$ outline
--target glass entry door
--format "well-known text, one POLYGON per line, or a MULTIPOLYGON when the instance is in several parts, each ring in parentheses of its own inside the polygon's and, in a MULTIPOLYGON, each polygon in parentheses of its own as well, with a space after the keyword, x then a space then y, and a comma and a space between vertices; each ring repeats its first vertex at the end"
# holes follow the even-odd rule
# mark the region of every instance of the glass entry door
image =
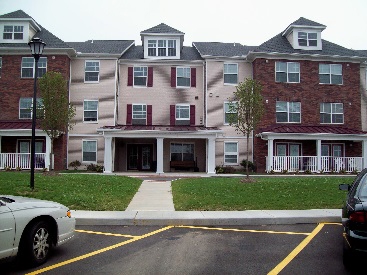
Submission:
POLYGON ((128 170, 137 170, 142 171, 146 170, 147 171, 152 169, 152 150, 153 146, 150 144, 129 144, 127 147, 128 151, 127 158, 128 166, 128 170))

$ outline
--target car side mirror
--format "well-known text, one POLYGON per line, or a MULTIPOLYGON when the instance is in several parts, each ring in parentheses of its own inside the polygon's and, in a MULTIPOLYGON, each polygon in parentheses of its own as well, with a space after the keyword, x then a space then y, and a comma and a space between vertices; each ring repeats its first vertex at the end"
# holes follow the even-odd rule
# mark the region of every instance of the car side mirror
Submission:
POLYGON ((339 190, 348 191, 349 191, 351 186, 348 184, 340 184, 339 186, 339 190))

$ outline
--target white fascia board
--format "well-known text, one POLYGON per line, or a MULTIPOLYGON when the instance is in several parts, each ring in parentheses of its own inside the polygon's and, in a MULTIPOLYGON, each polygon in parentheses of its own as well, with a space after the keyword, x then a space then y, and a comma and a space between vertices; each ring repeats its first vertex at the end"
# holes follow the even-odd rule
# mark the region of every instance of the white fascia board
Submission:
MULTIPOLYGON (((0 136, 31 136, 31 129, 13 129, 11 130, 0 130, 0 136)), ((47 134, 45 131, 38 129, 36 129, 37 136, 47 136, 47 134)))
POLYGON ((195 64, 204 65, 205 61, 203 60, 163 60, 143 59, 119 59, 119 64, 129 65, 144 64, 152 64, 166 66, 170 66, 186 64, 195 64))
POLYGON ((42 30, 40 26, 31 18, 0 18, 0 21, 15 22, 26 22, 24 21, 31 23, 31 25, 37 32, 42 30))
POLYGON ((361 141, 366 140, 367 142, 367 134, 342 134, 320 133, 301 134, 289 133, 278 133, 268 132, 264 132, 257 135, 263 137, 261 138, 266 140, 270 139, 274 139, 299 140, 342 140, 361 141))

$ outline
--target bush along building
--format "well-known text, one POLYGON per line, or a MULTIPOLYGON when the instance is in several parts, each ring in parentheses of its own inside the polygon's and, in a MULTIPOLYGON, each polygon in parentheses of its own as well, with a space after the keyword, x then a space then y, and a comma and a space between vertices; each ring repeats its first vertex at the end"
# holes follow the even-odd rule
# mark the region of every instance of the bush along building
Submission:
MULTIPOLYGON (((40 26, 30 16, 20 11, 0 16, 1 39, 0 44, 1 75, 0 82, 1 101, 0 126, 0 167, 10 159, 28 159, 29 153, 31 114, 30 109, 33 90, 33 63, 27 43, 35 36, 40 37, 47 45, 40 61, 40 71, 60 71, 69 82, 69 100, 76 107, 75 126, 58 140, 55 152, 55 169, 73 168, 69 163, 81 163, 82 167, 102 168, 105 173, 124 171, 153 171, 159 173, 182 170, 198 171, 213 174, 217 168, 232 170, 242 168, 240 164, 246 155, 246 139, 229 124, 229 116, 234 114, 229 106, 237 84, 247 78, 254 78, 263 85, 262 93, 266 112, 259 127, 251 138, 250 154, 258 172, 295 172, 299 171, 320 172, 344 171, 353 172, 367 166, 366 103, 366 51, 353 51, 321 39, 321 32, 327 27, 302 17, 294 22, 283 32, 259 46, 251 47, 233 43, 193 42, 191 47, 183 46, 184 33, 163 23, 141 32, 141 45, 135 45, 134 40, 91 40, 84 42, 63 42, 40 26)), ((37 132, 38 150, 39 155, 49 152, 50 140, 39 128, 37 132)))

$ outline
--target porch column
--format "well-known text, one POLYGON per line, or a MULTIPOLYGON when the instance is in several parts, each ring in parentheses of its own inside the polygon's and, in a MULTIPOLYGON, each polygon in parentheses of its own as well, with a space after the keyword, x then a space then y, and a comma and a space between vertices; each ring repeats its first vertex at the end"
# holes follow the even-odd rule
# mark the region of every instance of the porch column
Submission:
POLYGON ((363 140, 362 145, 362 151, 363 165, 362 169, 365 168, 367 168, 367 140, 363 140))
POLYGON ((273 154, 274 150, 273 146, 274 140, 272 139, 268 139, 267 144, 268 142, 268 154, 266 168, 266 172, 270 172, 273 168, 273 154))
POLYGON ((105 149, 104 156, 104 173, 112 173, 112 137, 104 137, 105 144, 104 149, 105 149))
POLYGON ((215 174, 215 138, 208 138, 207 143, 207 173, 210 174, 215 174))
POLYGON ((163 168, 163 142, 164 138, 156 138, 157 140, 157 164, 156 173, 158 174, 162 174, 164 173, 163 168))
MULTIPOLYGON (((50 167, 50 161, 51 145, 51 140, 49 136, 47 134, 46 136, 46 140, 45 157, 45 168, 47 168, 49 172, 50 171, 53 169, 55 168, 53 167, 50 167)), ((53 160, 52 162, 54 167, 54 157, 52 155, 51 158, 53 158, 53 160)))
POLYGON ((322 152, 321 148, 322 148, 321 144, 321 140, 316 140, 316 144, 317 156, 317 172, 321 172, 322 168, 322 164, 321 159, 322 152))

